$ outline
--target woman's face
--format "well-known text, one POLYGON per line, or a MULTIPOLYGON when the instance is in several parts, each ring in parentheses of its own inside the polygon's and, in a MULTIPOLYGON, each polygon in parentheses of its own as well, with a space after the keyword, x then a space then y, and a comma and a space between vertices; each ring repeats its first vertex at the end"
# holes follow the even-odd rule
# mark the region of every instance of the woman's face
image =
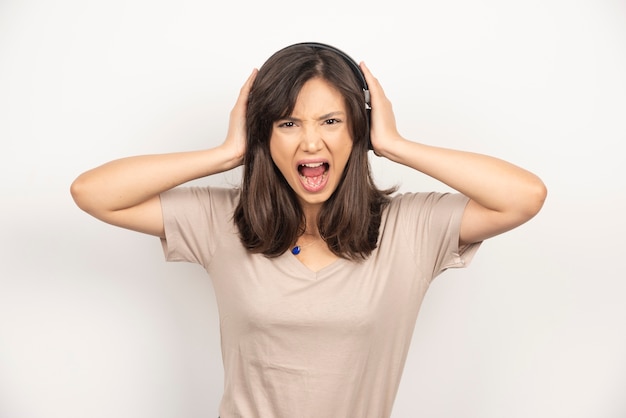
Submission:
POLYGON ((349 123, 343 96, 331 84, 320 78, 313 78, 306 82, 299 93, 292 114, 285 118, 274 122, 270 139, 270 151, 274 162, 296 194, 303 207, 319 205, 327 200, 337 188, 352 149, 352 139, 350 134, 349 123))

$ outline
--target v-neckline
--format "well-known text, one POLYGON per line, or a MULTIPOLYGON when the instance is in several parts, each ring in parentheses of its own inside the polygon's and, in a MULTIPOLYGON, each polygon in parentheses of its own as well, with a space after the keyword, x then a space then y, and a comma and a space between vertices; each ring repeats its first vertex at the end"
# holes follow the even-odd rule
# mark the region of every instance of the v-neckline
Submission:
POLYGON ((316 271, 311 269, 298 259, 296 255, 292 254, 291 251, 286 251, 280 258, 284 259, 286 264, 288 264, 298 272, 298 275, 309 279, 316 280, 329 274, 344 265, 348 260, 342 258, 338 258, 335 260, 316 271))

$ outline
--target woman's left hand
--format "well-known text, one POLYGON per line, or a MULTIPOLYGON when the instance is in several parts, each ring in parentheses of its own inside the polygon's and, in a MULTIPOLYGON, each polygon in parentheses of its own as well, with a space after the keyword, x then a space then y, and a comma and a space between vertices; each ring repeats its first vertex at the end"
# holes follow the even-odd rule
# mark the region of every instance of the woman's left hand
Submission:
POLYGON ((395 118, 391 101, 386 96, 382 87, 376 78, 374 77, 365 63, 361 62, 360 67, 366 79, 370 93, 371 105, 370 137, 374 153, 379 156, 386 156, 388 150, 392 150, 395 142, 404 140, 400 135, 397 130, 395 118))

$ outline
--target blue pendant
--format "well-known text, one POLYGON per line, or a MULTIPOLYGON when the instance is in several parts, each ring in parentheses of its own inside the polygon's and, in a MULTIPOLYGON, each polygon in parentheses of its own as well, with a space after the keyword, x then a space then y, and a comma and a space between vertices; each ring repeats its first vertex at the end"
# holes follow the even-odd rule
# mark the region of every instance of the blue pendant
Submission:
POLYGON ((296 246, 292 248, 291 253, 294 255, 298 255, 301 251, 301 247, 297 245, 296 246))

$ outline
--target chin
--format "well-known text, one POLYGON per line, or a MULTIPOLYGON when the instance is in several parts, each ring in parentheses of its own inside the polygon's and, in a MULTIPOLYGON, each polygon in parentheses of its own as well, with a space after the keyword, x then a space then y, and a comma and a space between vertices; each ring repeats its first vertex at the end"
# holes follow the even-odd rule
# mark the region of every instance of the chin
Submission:
POLYGON ((306 191, 302 191, 299 193, 297 193, 299 202, 304 205, 321 205, 327 201, 332 195, 336 189, 335 187, 331 190, 324 190, 318 193, 311 193, 306 191))

